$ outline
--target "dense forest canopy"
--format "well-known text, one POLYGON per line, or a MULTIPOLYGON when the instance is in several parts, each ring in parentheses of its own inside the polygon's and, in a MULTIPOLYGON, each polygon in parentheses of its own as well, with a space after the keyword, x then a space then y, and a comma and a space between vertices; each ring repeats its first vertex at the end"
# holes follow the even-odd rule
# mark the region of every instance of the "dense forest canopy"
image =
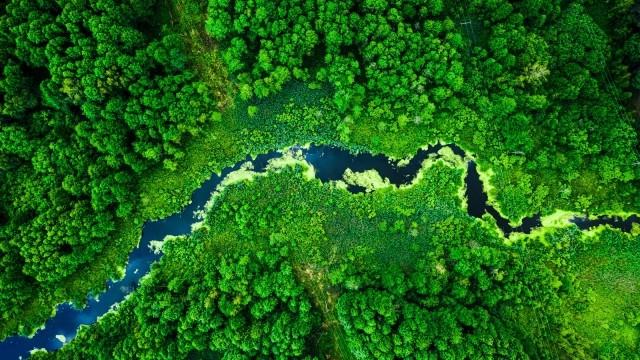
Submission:
MULTIPOLYGON (((175 34, 162 31, 153 21, 154 1, 87 1, 11 1, 0 9, 0 53, 3 69, 0 79, 0 211, 3 215, 0 230, 0 260, 3 270, 0 276, 0 304, 3 335, 8 321, 15 322, 30 301, 37 298, 46 303, 55 298, 59 301, 69 297, 64 287, 65 280, 98 257, 111 246, 114 235, 122 220, 136 212, 138 179, 151 167, 159 165, 171 168, 183 157, 184 141, 199 133, 202 124, 212 121, 211 110, 215 108, 215 101, 208 87, 197 79, 189 67, 181 39, 175 34)), ((99 269, 101 282, 121 264, 110 264, 110 269, 99 269)))
MULTIPOLYGON (((0 337, 30 334, 42 325, 56 305, 68 300, 80 305, 104 288, 107 279, 120 277, 129 252, 137 245, 144 221, 176 212, 195 188, 212 174, 248 156, 295 144, 318 143, 405 158, 424 145, 439 141, 457 144, 474 156, 488 190, 489 200, 513 224, 527 216, 565 210, 581 214, 632 214, 640 210, 640 3, 632 0, 165 0, 7 0, 0 7, 0 266, 0 337)), ((430 162, 429 176, 408 189, 386 189, 358 197, 331 185, 304 180, 297 169, 229 187, 215 203, 201 229, 186 237, 167 242, 164 256, 134 294, 59 352, 33 357, 95 358, 312 358, 327 355, 343 358, 637 358, 640 327, 637 283, 638 227, 629 234, 602 228, 583 235, 573 226, 544 229, 533 235, 504 239, 490 219, 470 219, 458 197, 463 169, 457 165, 430 162)))
POLYGON ((640 90, 638 12, 629 1, 592 2, 588 1, 470 1, 463 4, 453 1, 242 1, 210 0, 206 30, 226 47, 222 57, 239 85, 239 97, 263 97, 278 92, 290 78, 330 83, 335 90, 333 101, 343 120, 335 128, 343 141, 363 144, 381 151, 395 151, 407 142, 397 138, 409 138, 410 147, 425 143, 422 134, 456 142, 479 154, 481 160, 495 171, 495 181, 501 191, 494 194, 504 214, 513 219, 562 206, 581 210, 632 210, 640 204, 638 192, 640 173, 636 117, 625 109, 633 92, 640 90))
POLYGON ((306 180, 300 167, 228 187, 215 201, 204 222, 191 236, 170 239, 163 245, 164 256, 134 295, 94 326, 83 328, 77 338, 59 352, 38 354, 37 358, 115 358, 172 359, 209 358, 217 353, 225 359, 276 358, 344 358, 369 359, 420 358, 549 358, 631 357, 638 346, 617 341, 617 329, 605 330, 599 321, 626 329, 639 326, 634 317, 640 312, 638 300, 625 303, 628 307, 614 319, 595 315, 596 325, 579 322, 601 310, 592 303, 594 297, 629 291, 615 287, 601 288, 612 275, 618 281, 638 281, 638 274, 616 274, 609 269, 590 270, 591 254, 615 247, 621 250, 616 262, 620 264, 639 249, 640 238, 610 230, 590 238, 574 228, 557 229, 540 239, 528 237, 508 246, 491 224, 471 217, 462 210, 456 189, 462 185, 462 170, 440 161, 429 168, 417 184, 403 189, 380 190, 365 196, 354 196, 329 184, 306 180), (595 275, 604 278, 595 283, 588 278, 595 275))

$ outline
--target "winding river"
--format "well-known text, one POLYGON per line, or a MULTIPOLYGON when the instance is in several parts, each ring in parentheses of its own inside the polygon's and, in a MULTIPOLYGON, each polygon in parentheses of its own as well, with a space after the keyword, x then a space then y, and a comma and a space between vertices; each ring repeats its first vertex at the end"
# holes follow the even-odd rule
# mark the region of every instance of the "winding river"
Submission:
MULTIPOLYGON (((264 172, 269 160, 282 156, 282 152, 274 151, 267 154, 260 155, 253 159, 249 157, 231 167, 224 169, 220 175, 215 174, 192 194, 191 203, 180 212, 160 220, 146 222, 143 227, 142 238, 137 248, 130 254, 123 279, 115 281, 110 280, 107 284, 108 289, 97 298, 89 296, 87 307, 78 310, 68 303, 59 305, 55 315, 47 321, 44 328, 40 330, 32 337, 11 336, 0 343, 0 354, 2 359, 24 359, 28 357, 31 350, 37 348, 52 350, 58 349, 75 336, 80 325, 93 323, 115 305, 120 302, 137 287, 140 280, 150 269, 152 263, 160 258, 161 254, 153 251, 150 246, 152 240, 161 240, 168 235, 185 235, 190 233, 192 224, 199 221, 195 213, 203 208, 213 192, 223 179, 232 172, 238 170, 245 162, 251 162, 255 172, 264 172)), ((398 161, 393 161, 383 155, 372 155, 367 153, 353 154, 344 149, 328 146, 311 146, 307 149, 298 147, 304 157, 315 169, 316 177, 323 181, 341 180, 346 169, 358 172, 374 169, 384 178, 388 178, 393 185, 400 185, 410 183, 419 171, 424 160, 431 156, 439 156, 438 151, 445 147, 450 148, 456 155, 466 158, 466 153, 454 144, 436 144, 420 151, 407 163, 400 165, 398 161)), ((470 160, 467 164, 466 188, 467 208, 469 215, 480 218, 486 213, 495 218, 497 225, 506 236, 514 232, 530 233, 532 229, 542 226, 540 216, 525 218, 520 226, 514 227, 489 203, 474 161, 470 160)), ((634 215, 626 219, 618 217, 599 217, 595 219, 584 217, 574 217, 571 221, 582 230, 605 224, 629 232, 633 223, 639 221, 638 215, 634 215)), ((356 186, 350 186, 348 190, 355 193, 365 190, 356 186)))

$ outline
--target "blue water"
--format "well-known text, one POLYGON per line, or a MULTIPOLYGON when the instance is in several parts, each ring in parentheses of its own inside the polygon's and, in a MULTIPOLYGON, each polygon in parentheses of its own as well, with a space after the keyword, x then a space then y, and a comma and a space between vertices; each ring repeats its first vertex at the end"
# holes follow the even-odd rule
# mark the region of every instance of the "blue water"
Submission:
POLYGON ((98 299, 89 296, 87 306, 82 309, 77 309, 67 303, 62 304, 57 307, 56 315, 47 321, 44 329, 40 330, 31 338, 19 336, 9 337, 0 343, 0 359, 26 359, 31 349, 40 348, 51 350, 60 349, 64 344, 55 337, 62 334, 68 342, 75 336, 80 325, 95 323, 98 317, 104 314, 114 305, 121 301, 138 286, 139 281, 150 269, 152 263, 160 258, 161 254, 155 254, 149 247, 151 240, 161 240, 168 235, 185 235, 191 233, 191 225, 198 221, 194 212, 202 209, 221 180, 231 172, 239 169, 241 165, 247 161, 251 161, 256 171, 263 171, 270 159, 280 156, 279 152, 273 152, 268 154, 262 155, 253 160, 249 157, 233 166, 223 170, 220 176, 214 174, 199 188, 192 194, 191 203, 180 212, 160 220, 146 222, 143 227, 141 240, 137 248, 133 250, 129 256, 124 278, 120 280, 107 282, 107 291, 100 294, 98 299))
POLYGON ((68 340, 75 336, 78 326, 82 324, 90 324, 95 322, 97 318, 107 312, 111 306, 123 300, 125 296, 135 289, 140 278, 149 271, 151 264, 160 257, 160 254, 154 254, 148 247, 149 241, 155 239, 151 231, 143 231, 143 239, 139 247, 130 254, 124 279, 117 281, 107 281, 108 290, 100 295, 98 299, 89 297, 87 306, 81 310, 77 309, 66 303, 58 306, 55 316, 46 322, 45 329, 38 331, 33 338, 14 336, 5 339, 0 345, 0 359, 18 359, 27 357, 31 349, 40 348, 51 350, 60 348, 64 343, 56 339, 56 335, 64 335, 68 340))
MULTIPOLYGON (((191 225, 199 220, 194 212, 202 209, 218 185, 229 173, 239 169, 243 163, 250 161, 253 165, 253 171, 263 172, 269 160, 281 156, 280 152, 274 152, 258 156, 254 160, 249 157, 231 167, 224 169, 220 175, 214 174, 199 188, 192 194, 191 203, 180 212, 160 220, 146 222, 143 226, 142 237, 138 246, 129 256, 124 279, 107 282, 108 290, 99 295, 99 300, 89 297, 87 306, 82 309, 77 309, 65 303, 58 306, 55 316, 47 321, 44 329, 37 332, 32 338, 16 336, 9 337, 0 343, 0 359, 26 359, 33 348, 52 350, 61 348, 63 344, 55 335, 63 335, 68 342, 75 336, 80 325, 95 323, 98 317, 104 314, 114 305, 121 301, 138 286, 140 279, 149 271, 151 264, 162 255, 156 254, 149 248, 150 240, 161 240, 168 235, 185 235, 191 233, 191 225)), ((465 151, 454 145, 442 145, 438 144, 418 152, 406 166, 399 166, 384 155, 372 155, 367 153, 353 154, 341 148, 326 146, 312 146, 308 149, 301 149, 306 160, 314 166, 318 178, 322 181, 340 180, 348 167, 357 172, 375 168, 383 178, 388 178, 392 184, 399 185, 411 182, 427 157, 436 153, 443 147, 450 147, 456 155, 465 156, 465 151)), ((520 226, 514 228, 489 204, 474 162, 469 160, 467 176, 465 180, 468 209, 469 215, 479 217, 487 213, 494 217, 499 228, 507 235, 513 232, 529 233, 532 229, 541 226, 539 216, 525 218, 520 226)), ((638 217, 634 215, 627 219, 616 217, 600 217, 596 219, 576 218, 572 220, 581 230, 602 224, 607 224, 625 231, 630 231, 632 223, 639 221, 638 217)), ((358 187, 349 187, 350 192, 359 192, 364 190, 358 187)))

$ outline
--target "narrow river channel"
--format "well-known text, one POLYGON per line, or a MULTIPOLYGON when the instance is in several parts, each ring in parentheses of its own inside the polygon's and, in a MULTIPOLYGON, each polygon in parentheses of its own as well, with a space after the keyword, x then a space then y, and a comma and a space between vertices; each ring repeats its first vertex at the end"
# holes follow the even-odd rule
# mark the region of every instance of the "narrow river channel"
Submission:
MULTIPOLYGON (((190 233, 192 224, 199 221, 194 212, 203 208, 216 188, 225 177, 248 161, 252 163, 254 172, 264 172, 269 160, 282 156, 282 152, 274 151, 267 154, 260 155, 253 159, 249 157, 231 167, 224 169, 219 177, 216 173, 192 194, 191 203, 180 212, 160 220, 146 222, 143 227, 142 238, 137 248, 130 254, 123 279, 116 281, 107 281, 108 290, 100 294, 98 299, 89 295, 87 307, 79 310, 67 303, 59 305, 55 316, 47 321, 44 328, 31 337, 12 336, 0 343, 1 359, 26 359, 32 349, 41 348, 49 350, 58 349, 75 336, 80 325, 93 323, 113 306, 121 301, 136 288, 140 280, 150 269, 152 263, 160 258, 161 254, 153 252, 150 248, 150 241, 161 240, 168 235, 185 235, 190 233)), ((468 155, 460 148, 453 144, 442 145, 438 144, 421 150, 406 164, 399 166, 397 161, 392 161, 384 155, 373 155, 366 153, 354 154, 345 149, 328 146, 312 146, 307 149, 300 148, 305 158, 315 169, 316 177, 323 181, 341 180, 346 169, 350 169, 356 172, 374 169, 384 178, 388 178, 393 185, 400 185, 410 183, 419 171, 424 160, 431 156, 439 156, 438 151, 447 146, 455 154, 464 158, 468 155)), ((497 225, 506 236, 514 232, 528 233, 533 229, 541 226, 540 216, 525 218, 520 226, 512 227, 507 219, 503 218, 496 209, 487 202, 488 198, 477 170, 475 162, 467 161, 467 175, 465 179, 467 203, 467 210, 470 216, 481 217, 486 213, 495 218, 497 225)), ((626 219, 605 216, 590 220, 586 217, 575 218, 571 221, 584 230, 595 226, 607 224, 628 232, 634 223, 640 220, 634 215, 626 219)), ((365 190, 357 187, 349 187, 350 192, 361 192, 365 190)))

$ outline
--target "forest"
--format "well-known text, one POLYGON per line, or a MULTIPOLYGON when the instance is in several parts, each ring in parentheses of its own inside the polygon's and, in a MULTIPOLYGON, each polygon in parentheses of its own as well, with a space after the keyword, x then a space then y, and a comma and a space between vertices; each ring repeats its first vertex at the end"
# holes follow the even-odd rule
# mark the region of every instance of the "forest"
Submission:
POLYGON ((224 354, 224 359, 271 358, 349 358, 360 359, 427 358, 594 358, 627 358, 638 353, 633 341, 629 344, 620 334, 638 327, 640 310, 638 289, 630 292, 622 283, 626 281, 638 282, 638 263, 634 258, 640 249, 640 228, 634 236, 606 229, 589 238, 574 228, 559 228, 544 234, 542 241, 527 236, 507 246, 489 221, 480 221, 465 214, 457 194, 463 170, 440 160, 426 170, 421 181, 410 187, 383 190, 355 196, 317 180, 307 181, 300 166, 227 187, 214 202, 202 226, 189 236, 168 240, 162 249, 166 254, 130 298, 94 326, 82 328, 76 340, 53 354, 36 353, 34 358, 77 359, 85 358, 206 359, 224 354), (630 297, 620 312, 602 314, 596 297, 608 297, 613 293, 630 297), (594 254, 614 247, 620 252, 611 264, 595 271, 590 267, 594 254), (626 273, 616 265, 636 262, 626 273), (613 328, 605 330, 600 323, 610 324, 613 328))
POLYGON ((629 1, 606 1, 607 6, 595 1, 469 1, 462 5, 454 1, 209 1, 206 30, 224 46, 222 57, 237 85, 240 98, 263 97, 278 92, 290 78, 333 85, 332 101, 341 118, 336 128, 340 140, 390 154, 410 154, 427 138, 449 139, 475 152, 495 174, 493 181, 503 190, 492 194, 504 214, 515 220, 539 211, 549 211, 559 207, 578 209, 628 211, 639 205, 637 117, 629 112, 632 95, 640 89, 639 61, 638 8, 629 1))
MULTIPOLYGON (((455 143, 474 157, 482 177, 487 180, 489 202, 514 225, 535 214, 630 215, 640 212, 640 2, 632 0, 135 0, 8 0, 0 4, 0 326, 0 337, 33 335, 64 301, 79 307, 105 289, 106 280, 121 278, 129 253, 137 246, 146 220, 163 218, 183 208, 192 192, 212 174, 254 155, 298 144, 328 144, 358 152, 408 158, 427 143, 455 143)), ((296 167, 231 186, 218 195, 200 230, 165 244, 162 257, 132 295, 58 351, 33 353, 32 358, 168 358, 382 358, 637 358, 640 352, 639 227, 627 233, 605 226, 582 233, 573 225, 545 227, 528 235, 503 237, 490 218, 470 218, 459 196, 464 168, 438 160, 425 170, 428 175, 408 189, 388 188, 356 196, 336 186, 304 178, 296 167)))
POLYGON ((135 213, 137 205, 137 182, 154 165, 171 169, 183 156, 184 142, 200 133, 202 124, 214 121, 215 98, 211 90, 187 65, 188 61, 180 36, 162 30, 152 21, 156 3, 149 1, 51 2, 53 1, 11 1, 1 8, 0 47, 3 69, 0 81, 1 106, 0 153, 0 209, 2 224, 0 231, 0 260, 3 270, 0 276, 1 335, 23 328, 30 329, 49 315, 51 305, 66 299, 83 299, 89 289, 98 290, 107 276, 114 276, 133 243, 117 239, 126 218, 135 213), (90 270, 86 267, 106 253, 110 255, 90 270), (26 310, 28 323, 18 324, 26 310))

